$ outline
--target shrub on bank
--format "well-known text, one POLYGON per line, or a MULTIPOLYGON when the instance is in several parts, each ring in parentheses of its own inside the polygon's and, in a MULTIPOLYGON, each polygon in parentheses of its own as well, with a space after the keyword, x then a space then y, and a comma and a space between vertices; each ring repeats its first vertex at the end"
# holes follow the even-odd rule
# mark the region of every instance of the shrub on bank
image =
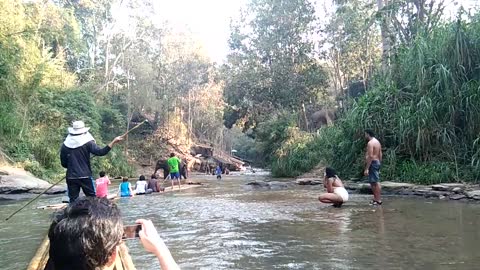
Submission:
POLYGON ((366 143, 363 137, 363 129, 368 128, 375 130, 384 148, 384 157, 382 175, 384 179, 413 182, 425 184, 458 181, 478 181, 480 173, 480 86, 480 18, 478 15, 469 22, 461 21, 438 27, 428 36, 418 36, 411 44, 398 49, 389 74, 376 74, 371 81, 371 87, 367 93, 356 102, 353 102, 334 126, 321 128, 315 136, 309 139, 299 138, 296 142, 283 145, 282 155, 276 155, 272 163, 272 171, 275 176, 296 176, 313 168, 316 164, 311 165, 310 160, 319 160, 333 166, 345 177, 358 177, 363 169, 364 155, 366 143))

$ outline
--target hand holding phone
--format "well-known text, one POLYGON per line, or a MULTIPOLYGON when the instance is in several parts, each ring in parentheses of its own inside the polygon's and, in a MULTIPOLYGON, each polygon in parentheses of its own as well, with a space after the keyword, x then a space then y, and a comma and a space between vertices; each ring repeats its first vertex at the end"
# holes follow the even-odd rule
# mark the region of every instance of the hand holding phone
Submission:
POLYGON ((161 249, 165 247, 165 245, 163 241, 158 234, 158 233, 153 224, 150 220, 139 219, 139 220, 135 221, 142 227, 142 231, 140 233, 140 239, 143 245, 146 250, 153 253, 157 253, 159 249, 161 249))
POLYGON ((124 226, 124 232, 122 238, 124 240, 128 239, 132 239, 139 238, 139 233, 142 228, 142 225, 140 224, 136 224, 134 225, 130 225, 124 226))

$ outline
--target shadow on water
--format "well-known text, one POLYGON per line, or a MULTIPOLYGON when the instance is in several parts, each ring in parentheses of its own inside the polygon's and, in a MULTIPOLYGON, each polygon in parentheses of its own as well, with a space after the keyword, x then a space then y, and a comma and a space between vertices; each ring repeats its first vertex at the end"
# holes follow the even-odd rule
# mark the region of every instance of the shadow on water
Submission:
MULTIPOLYGON (((204 186, 183 191, 155 196, 138 196, 133 199, 122 199, 118 202, 123 214, 125 224, 133 223, 139 216, 153 220, 162 236, 183 269, 476 269, 480 260, 480 214, 480 205, 409 198, 387 197, 384 207, 368 206, 369 197, 356 195, 340 210, 318 203, 317 198, 321 191, 320 187, 305 187, 295 186, 285 190, 267 190, 246 188, 245 183, 257 179, 269 179, 265 176, 230 176, 218 181, 212 176, 196 176, 195 181, 205 182, 204 186)), ((23 269, 33 255, 37 245, 44 236, 48 226, 49 212, 31 209, 24 212, 0 228, 0 256, 4 269, 23 269)), ((128 242, 137 269, 158 269, 158 264, 152 255, 145 253, 139 242, 134 240, 128 242)), ((0 216, 4 217, 22 203, 1 204, 0 216)), ((55 201, 59 198, 50 198, 37 203, 39 205, 55 201)))

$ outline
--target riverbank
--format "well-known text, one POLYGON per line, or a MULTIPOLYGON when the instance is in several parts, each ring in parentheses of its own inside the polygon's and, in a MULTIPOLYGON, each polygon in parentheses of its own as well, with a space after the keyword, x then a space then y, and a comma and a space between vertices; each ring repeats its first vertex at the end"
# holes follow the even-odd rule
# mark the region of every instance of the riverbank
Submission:
MULTIPOLYGON (((417 185, 409 183, 403 183, 386 181, 381 183, 382 187, 382 194, 387 195, 418 196, 429 198, 437 198, 443 200, 480 201, 480 185, 475 185, 460 183, 449 183, 430 185, 417 185)), ((371 194, 371 189, 368 183, 348 181, 344 181, 344 184, 347 190, 352 193, 363 194, 371 194)), ((312 186, 324 184, 322 178, 300 178, 295 180, 296 185, 312 186)))

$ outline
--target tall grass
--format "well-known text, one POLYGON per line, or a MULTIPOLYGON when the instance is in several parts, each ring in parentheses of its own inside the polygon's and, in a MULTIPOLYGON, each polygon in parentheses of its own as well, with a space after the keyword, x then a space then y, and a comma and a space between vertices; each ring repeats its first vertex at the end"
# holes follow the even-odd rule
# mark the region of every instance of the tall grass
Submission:
POLYGON ((478 15, 469 22, 459 21, 441 26, 427 36, 419 36, 410 44, 397 49, 389 76, 378 74, 372 78, 373 86, 367 93, 351 106, 349 110, 331 127, 322 128, 314 138, 307 141, 299 140, 300 147, 285 145, 283 151, 290 154, 277 157, 272 168, 274 175, 281 176, 294 176, 311 168, 308 160, 314 152, 315 160, 320 159, 338 169, 346 177, 357 177, 363 169, 363 154, 366 143, 363 137, 363 129, 368 128, 375 130, 384 147, 385 154, 382 176, 387 179, 423 183, 432 183, 458 181, 477 181, 480 174, 480 18, 478 15))

